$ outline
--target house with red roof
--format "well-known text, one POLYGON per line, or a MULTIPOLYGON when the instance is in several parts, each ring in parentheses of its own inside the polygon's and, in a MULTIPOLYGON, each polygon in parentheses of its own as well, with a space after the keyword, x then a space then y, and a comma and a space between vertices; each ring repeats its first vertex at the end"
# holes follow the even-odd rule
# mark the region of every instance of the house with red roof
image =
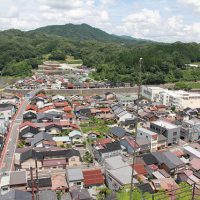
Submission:
POLYGON ((85 188, 89 188, 95 186, 99 186, 104 185, 104 176, 100 169, 92 169, 90 170, 84 170, 83 173, 83 179, 84 177, 83 183, 85 188))
POLYGON ((73 108, 69 106, 65 106, 67 107, 64 107, 63 111, 64 109, 64 112, 70 113, 73 109, 73 108))
POLYGON ((145 175, 143 176, 148 175, 148 173, 146 169, 145 170, 145 165, 143 164, 134 163, 136 164, 131 166, 134 166, 134 170, 138 173, 136 174, 143 175, 145 175))
POLYGON ((55 108, 62 109, 67 106, 68 106, 68 102, 67 101, 63 101, 61 102, 54 102, 54 104, 55 108))
POLYGON ((31 111, 36 111, 37 113, 38 109, 35 105, 33 105, 30 104, 26 106, 26 111, 33 110, 31 111))
POLYGON ((46 95, 42 93, 40 93, 36 95, 37 96, 35 97, 46 98, 46 95))

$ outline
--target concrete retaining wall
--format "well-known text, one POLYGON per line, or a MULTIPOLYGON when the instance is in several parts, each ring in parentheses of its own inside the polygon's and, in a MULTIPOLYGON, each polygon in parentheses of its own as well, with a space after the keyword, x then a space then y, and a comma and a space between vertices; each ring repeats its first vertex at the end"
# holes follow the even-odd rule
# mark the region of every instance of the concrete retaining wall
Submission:
MULTIPOLYGON (((74 95, 91 95, 95 94, 102 95, 106 93, 107 92, 119 93, 120 94, 125 93, 129 94, 138 92, 137 91, 137 87, 128 87, 126 88, 103 88, 85 89, 69 89, 51 90, 45 90, 47 93, 52 94, 58 94, 67 96, 74 95)), ((3 91, 10 93, 19 93, 24 95, 25 94, 31 91, 32 90, 24 90, 20 89, 18 90, 10 89, 6 89, 3 91)))
MULTIPOLYGON (((132 87, 110 88, 102 88, 84 89, 69 89, 51 90, 52 89, 45 90, 47 93, 52 94, 57 94, 69 96, 72 95, 91 95, 95 94, 102 95, 106 93, 107 92, 111 92, 119 94, 127 93, 128 94, 135 93, 133 94, 137 93, 137 86, 132 87)), ((25 94, 31 91, 32 90, 18 89, 6 89, 3 91, 10 93, 16 93, 25 94)), ((168 84, 164 85, 153 85, 155 86, 164 87, 162 88, 167 88, 173 85, 174 84, 168 84)))

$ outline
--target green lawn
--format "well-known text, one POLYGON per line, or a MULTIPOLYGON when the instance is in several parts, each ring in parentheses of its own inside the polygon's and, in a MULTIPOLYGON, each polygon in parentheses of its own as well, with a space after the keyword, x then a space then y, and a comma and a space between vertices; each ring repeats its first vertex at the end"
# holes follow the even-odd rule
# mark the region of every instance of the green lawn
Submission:
POLYGON ((110 128, 110 127, 107 126, 110 125, 114 123, 114 121, 108 121, 100 119, 94 118, 90 118, 90 119, 87 123, 83 123, 80 125, 82 129, 83 133, 87 133, 93 131, 93 132, 97 132, 101 134, 104 134, 108 132, 110 128))

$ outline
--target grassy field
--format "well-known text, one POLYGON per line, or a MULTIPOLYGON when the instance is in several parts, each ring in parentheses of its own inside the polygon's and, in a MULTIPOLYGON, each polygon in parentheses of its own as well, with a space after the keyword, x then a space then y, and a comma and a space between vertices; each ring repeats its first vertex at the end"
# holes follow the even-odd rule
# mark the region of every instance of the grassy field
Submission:
POLYGON ((110 129, 111 128, 107 126, 114 123, 111 120, 111 122, 99 119, 93 118, 91 118, 88 123, 83 123, 80 125, 82 129, 83 133, 94 132, 101 133, 99 134, 104 134, 108 133, 108 132, 110 129))
POLYGON ((66 59, 65 59, 68 64, 83 64, 82 60, 80 59, 76 59, 72 56, 66 56, 66 59))

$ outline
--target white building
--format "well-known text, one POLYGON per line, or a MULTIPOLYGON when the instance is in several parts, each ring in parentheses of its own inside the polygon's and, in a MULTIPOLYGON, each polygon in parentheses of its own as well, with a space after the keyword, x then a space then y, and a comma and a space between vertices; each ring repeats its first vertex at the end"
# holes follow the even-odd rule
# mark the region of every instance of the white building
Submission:
POLYGON ((155 87, 147 86, 143 85, 142 88, 142 96, 147 99, 152 101, 156 101, 158 98, 158 94, 164 90, 163 88, 159 87, 155 87))
POLYGON ((147 99, 155 102, 159 102, 164 105, 171 106, 175 106, 178 108, 183 109, 187 107, 194 108, 195 108, 199 107, 200 103, 200 94, 191 92, 188 92, 181 90, 176 91, 172 90, 165 89, 158 87, 142 86, 142 96, 147 99))
POLYGON ((195 108, 199 107, 200 103, 200 94, 191 92, 187 92, 182 90, 174 91, 166 90, 162 92, 160 92, 158 96, 159 96, 157 101, 165 105, 171 106, 175 106, 182 109, 187 108, 185 107, 195 108))
POLYGON ((137 138, 141 138, 146 139, 149 141, 150 141, 151 147, 151 152, 153 152, 157 151, 158 140, 158 136, 157 133, 154 132, 144 128, 138 128, 137 133, 137 138))

